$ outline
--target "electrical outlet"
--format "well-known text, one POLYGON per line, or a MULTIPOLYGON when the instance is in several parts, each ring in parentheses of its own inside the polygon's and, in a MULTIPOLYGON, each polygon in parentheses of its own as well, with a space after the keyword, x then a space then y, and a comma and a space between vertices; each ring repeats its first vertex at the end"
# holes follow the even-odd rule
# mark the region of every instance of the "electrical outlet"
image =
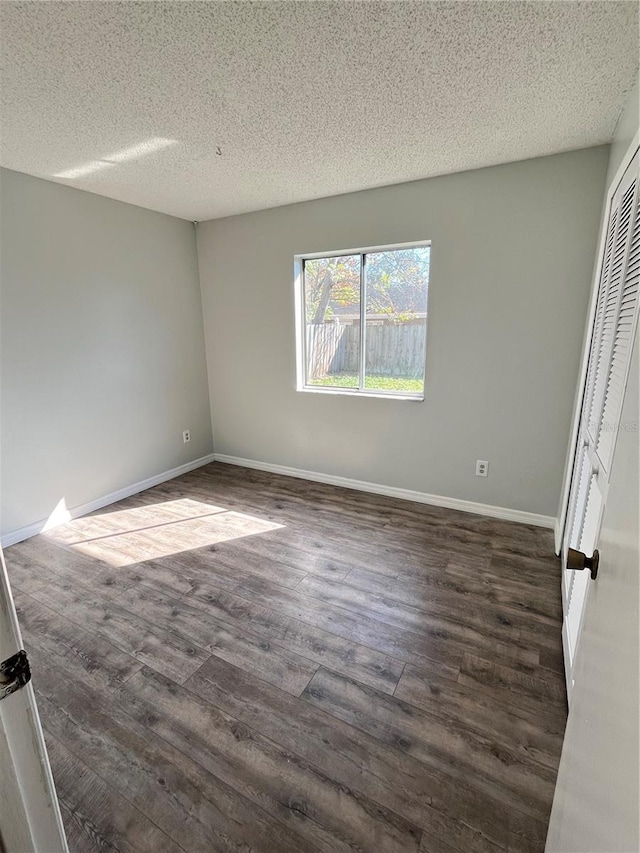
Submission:
POLYGON ((183 443, 186 443, 190 442, 190 429, 189 431, 188 429, 183 431, 183 443))
POLYGON ((482 460, 477 460, 476 465, 476 476, 481 477, 488 477, 488 470, 489 462, 482 460))

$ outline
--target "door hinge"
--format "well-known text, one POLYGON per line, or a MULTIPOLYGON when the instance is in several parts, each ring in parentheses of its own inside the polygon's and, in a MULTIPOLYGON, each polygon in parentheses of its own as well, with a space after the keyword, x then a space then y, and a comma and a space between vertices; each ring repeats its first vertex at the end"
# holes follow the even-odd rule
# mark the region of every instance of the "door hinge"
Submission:
POLYGON ((22 650, 0 663, 0 701, 25 686, 31 680, 31 674, 28 657, 26 651, 22 650))

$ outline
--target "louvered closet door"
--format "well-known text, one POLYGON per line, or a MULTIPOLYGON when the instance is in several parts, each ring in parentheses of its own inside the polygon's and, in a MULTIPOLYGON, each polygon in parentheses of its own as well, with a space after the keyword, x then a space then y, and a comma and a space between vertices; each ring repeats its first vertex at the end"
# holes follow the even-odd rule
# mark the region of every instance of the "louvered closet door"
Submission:
POLYGON ((570 697, 573 684, 573 671, 590 579, 589 572, 566 570, 566 556, 569 546, 591 556, 596 547, 606 499, 617 433, 626 426, 619 423, 638 314, 638 296, 640 277, 640 233, 639 156, 637 152, 613 198, 602 253, 595 316, 570 494, 568 515, 563 544, 563 600, 564 616, 563 635, 568 692, 570 697))

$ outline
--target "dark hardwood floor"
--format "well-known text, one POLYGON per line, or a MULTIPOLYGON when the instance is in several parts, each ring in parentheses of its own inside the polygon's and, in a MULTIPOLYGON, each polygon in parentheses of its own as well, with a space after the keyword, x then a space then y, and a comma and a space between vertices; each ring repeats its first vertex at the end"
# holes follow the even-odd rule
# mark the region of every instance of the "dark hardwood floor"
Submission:
POLYGON ((204 851, 434 853, 501 851, 536 853, 543 850, 566 716, 561 644, 560 574, 550 531, 219 464, 213 464, 7 549, 6 554, 71 851, 204 851))

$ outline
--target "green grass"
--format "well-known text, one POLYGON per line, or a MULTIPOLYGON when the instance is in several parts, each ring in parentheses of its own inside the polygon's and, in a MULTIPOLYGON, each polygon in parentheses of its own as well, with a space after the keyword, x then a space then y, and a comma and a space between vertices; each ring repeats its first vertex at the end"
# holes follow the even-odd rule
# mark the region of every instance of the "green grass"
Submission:
MULTIPOLYGON (((370 390, 380 390, 413 393, 423 393, 423 381, 419 379, 410 379, 399 377, 368 375, 365 379, 365 389, 370 390)), ((359 382, 358 376, 354 374, 335 374, 312 380, 309 384, 315 386, 342 388, 358 388, 359 382)))

